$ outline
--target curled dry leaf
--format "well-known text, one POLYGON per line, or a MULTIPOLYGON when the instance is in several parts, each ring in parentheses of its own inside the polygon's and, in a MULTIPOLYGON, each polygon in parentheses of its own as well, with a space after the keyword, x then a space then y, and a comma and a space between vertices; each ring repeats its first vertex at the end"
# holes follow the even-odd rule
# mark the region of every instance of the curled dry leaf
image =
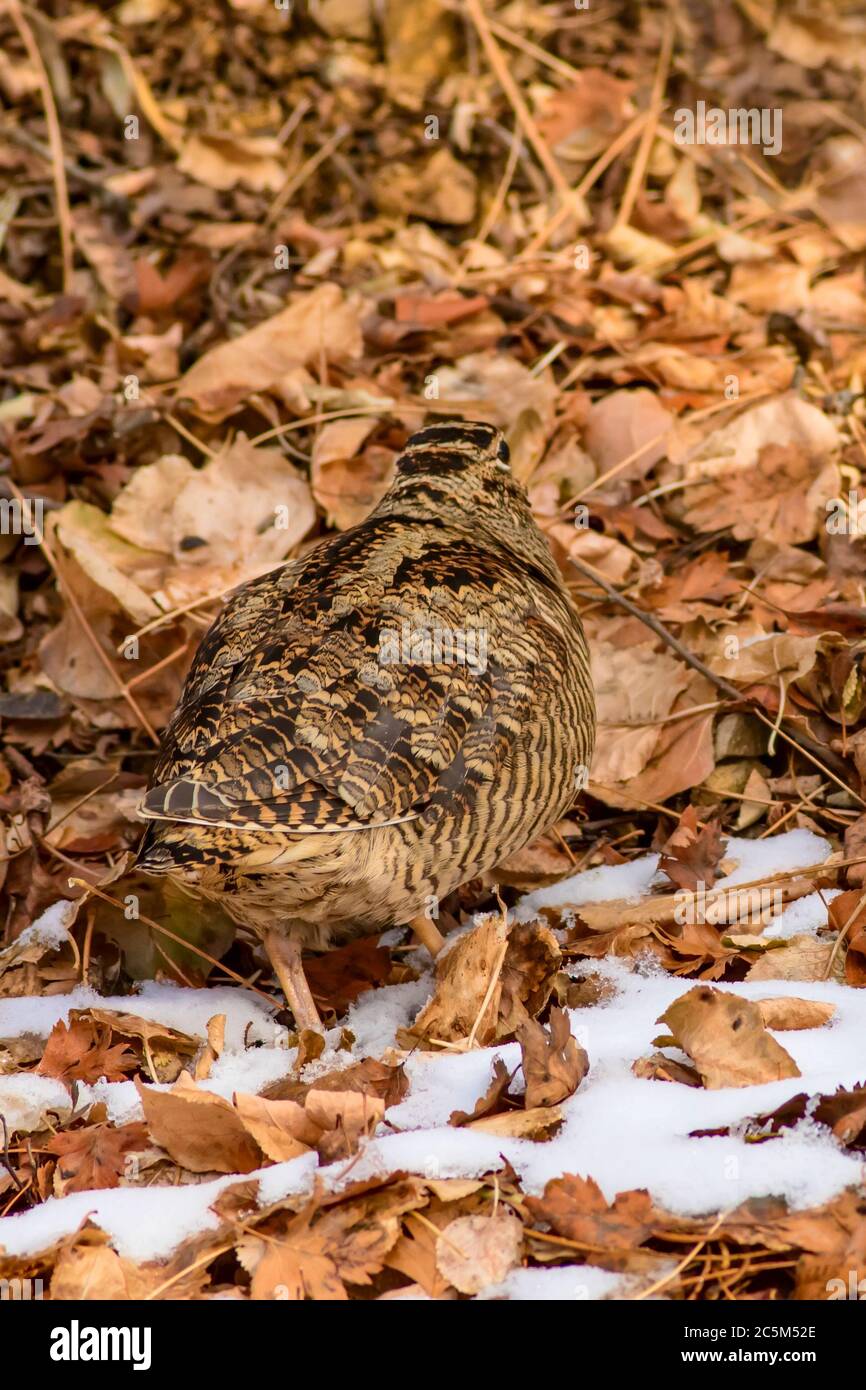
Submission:
POLYGON ((675 1043, 691 1056, 707 1089, 753 1085, 799 1076, 800 1072, 792 1058, 766 1030, 759 1006, 736 995, 701 985, 691 990, 676 1000, 657 1021, 667 1024, 675 1043))
POLYGON ((434 1048, 437 1041, 483 1046, 512 1035, 521 1024, 542 1010, 550 995, 562 955, 551 929, 537 924, 519 924, 510 931, 501 917, 489 916, 437 957, 435 993, 409 1029, 397 1034, 401 1046, 434 1048))
POLYGON ((476 1294, 489 1285, 500 1283, 519 1262, 523 1240, 523 1225, 515 1215, 501 1209, 494 1214, 457 1217, 447 1225, 440 1234, 436 1244, 436 1263, 441 1276, 462 1293, 476 1294))
POLYGON ((309 1151, 316 1143, 322 1131, 307 1115, 304 1106, 292 1100, 270 1100, 251 1094, 235 1093, 234 1104, 243 1126, 265 1155, 274 1162, 283 1162, 309 1151))
POLYGON ((449 1124, 456 1127, 464 1126, 498 1111, 504 1102, 511 1076, 508 1069, 502 1059, 498 1057, 494 1059, 491 1078, 488 1088, 475 1104, 472 1112, 456 1110, 449 1116, 449 1124))
POLYGON ((521 1049, 523 1070, 526 1083, 525 1104, 527 1109, 554 1105, 574 1093, 589 1070, 589 1059, 587 1053, 572 1036, 567 1011, 555 1007, 551 1011, 547 1028, 535 1020, 528 1020, 518 1031, 517 1036, 521 1049))
POLYGON ((756 1001, 765 1027, 776 1031, 810 1029, 824 1026, 834 1015, 836 1011, 835 1005, 821 1001, 804 999, 790 996, 779 996, 756 1001))

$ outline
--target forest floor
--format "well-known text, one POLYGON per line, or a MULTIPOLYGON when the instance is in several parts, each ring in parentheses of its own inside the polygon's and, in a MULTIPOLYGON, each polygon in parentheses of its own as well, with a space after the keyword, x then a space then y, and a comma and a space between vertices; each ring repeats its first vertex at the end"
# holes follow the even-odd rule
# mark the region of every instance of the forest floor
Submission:
POLYGON ((455 0, 321 0, 309 7, 263 0, 125 0, 109 9, 72 0, 8 1, 0 19, 0 843, 0 1278, 41 1277, 53 1298, 844 1298, 852 1270, 866 1273, 866 1217, 862 1209, 866 1083, 866 280, 866 25, 858 4, 745 0, 714 5, 455 0), (584 619, 598 700, 598 745, 587 788, 553 831, 440 905, 449 947, 436 964, 400 930, 307 962, 328 1034, 297 1034, 256 944, 219 913, 130 871, 141 793, 196 644, 230 589, 362 519, 387 489, 396 455, 420 422, 458 416, 497 423, 584 619))

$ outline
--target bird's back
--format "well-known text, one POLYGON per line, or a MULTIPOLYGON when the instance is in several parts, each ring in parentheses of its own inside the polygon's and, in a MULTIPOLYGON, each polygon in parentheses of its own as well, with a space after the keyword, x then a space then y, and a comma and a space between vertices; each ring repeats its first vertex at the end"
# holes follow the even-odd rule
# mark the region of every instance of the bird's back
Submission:
POLYGON ((326 881, 328 855, 336 878, 375 873, 371 845, 395 858, 388 873, 402 872, 407 899, 438 883, 436 857, 449 887, 477 870, 479 853, 491 864, 569 804, 577 767, 590 759, 594 718, 584 637, 543 539, 532 521, 523 491, 505 470, 501 437, 488 426, 456 426, 420 432, 400 460, 395 487, 363 523, 237 590, 201 643, 170 726, 142 813, 152 821, 139 860, 145 869, 182 872, 283 873, 295 883, 301 901, 325 892, 332 913, 338 909, 326 881))

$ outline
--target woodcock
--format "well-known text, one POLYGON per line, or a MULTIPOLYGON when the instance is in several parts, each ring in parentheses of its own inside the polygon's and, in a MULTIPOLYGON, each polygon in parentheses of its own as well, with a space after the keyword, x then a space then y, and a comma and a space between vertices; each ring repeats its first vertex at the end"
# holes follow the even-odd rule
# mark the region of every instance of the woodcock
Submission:
POLYGON ((321 1027, 301 965, 301 952, 408 923, 433 950, 442 942, 432 922, 435 901, 528 843, 569 808, 591 756, 596 723, 587 649, 581 625, 522 487, 511 475, 508 446, 497 428, 458 421, 420 429, 397 460, 393 486, 364 522, 237 589, 202 640, 170 723, 141 815, 150 821, 139 854, 139 868, 174 875, 206 898, 219 897, 232 918, 260 935, 299 1027, 321 1027))

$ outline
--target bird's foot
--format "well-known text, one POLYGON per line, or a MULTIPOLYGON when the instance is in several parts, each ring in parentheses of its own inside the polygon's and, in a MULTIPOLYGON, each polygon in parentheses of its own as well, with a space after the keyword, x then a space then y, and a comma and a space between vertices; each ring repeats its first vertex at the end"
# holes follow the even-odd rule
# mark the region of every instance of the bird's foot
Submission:
POLYGON ((272 930, 264 935, 264 947, 299 1030, 310 1029, 323 1034, 324 1029, 303 970, 301 948, 298 942, 278 930, 272 930))
POLYGON ((444 939, 433 922, 423 914, 419 914, 408 923, 419 942, 427 948, 431 955, 435 958, 444 945, 444 939))

